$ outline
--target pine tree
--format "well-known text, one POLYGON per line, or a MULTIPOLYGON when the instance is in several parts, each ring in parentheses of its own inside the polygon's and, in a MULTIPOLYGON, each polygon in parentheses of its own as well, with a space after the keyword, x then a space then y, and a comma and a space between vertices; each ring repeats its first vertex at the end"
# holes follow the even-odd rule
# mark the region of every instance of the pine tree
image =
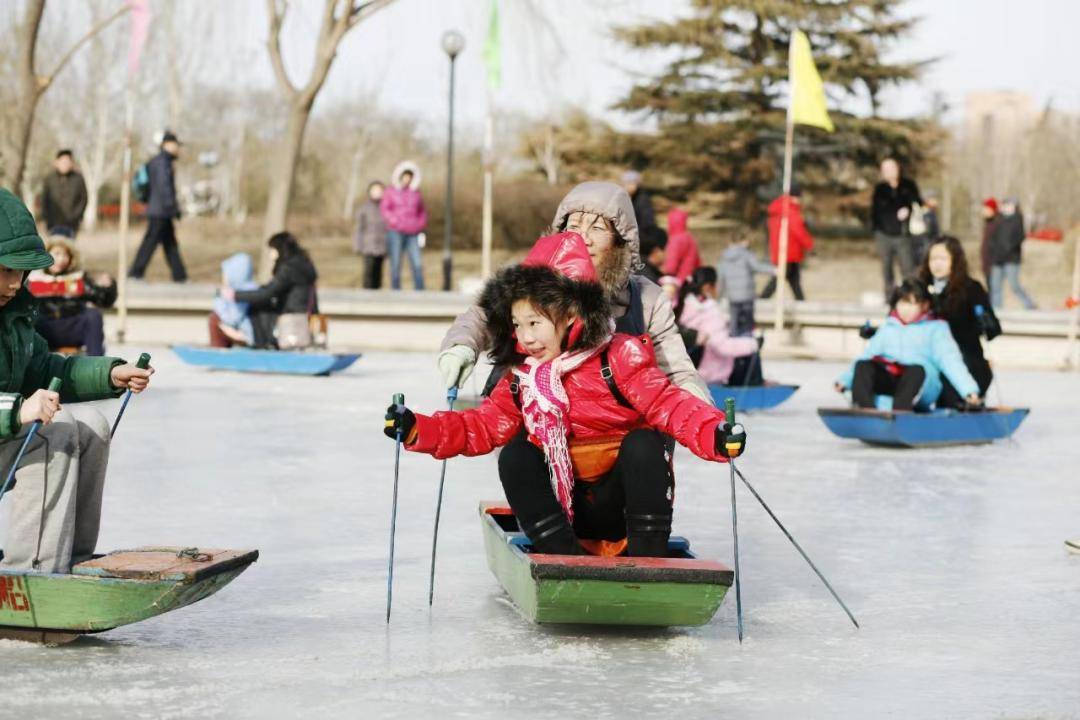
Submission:
POLYGON ((760 215, 762 204, 778 194, 787 94, 789 33, 797 27, 808 34, 830 101, 830 113, 838 129, 833 135, 801 126, 797 133, 796 177, 804 188, 826 187, 841 207, 855 207, 854 195, 865 190, 883 156, 894 155, 910 171, 917 171, 922 160, 926 122, 888 119, 878 116, 882 90, 915 79, 922 63, 888 63, 881 58, 886 47, 909 32, 917 21, 896 16, 900 0, 693 0, 691 17, 615 29, 617 38, 638 51, 675 50, 678 55, 659 76, 636 84, 616 108, 653 117, 658 132, 633 134, 613 148, 612 162, 639 162, 650 167, 652 179, 664 178, 664 190, 676 196, 702 192, 722 200, 722 213, 752 220, 760 215), (837 110, 838 103, 850 108, 862 101, 866 111, 854 114, 837 110))

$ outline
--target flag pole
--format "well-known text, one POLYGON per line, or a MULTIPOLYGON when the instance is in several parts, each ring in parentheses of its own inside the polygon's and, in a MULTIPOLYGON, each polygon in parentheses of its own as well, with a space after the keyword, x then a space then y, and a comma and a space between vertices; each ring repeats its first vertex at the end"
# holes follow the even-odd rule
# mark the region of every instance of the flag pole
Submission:
POLYGON ((481 277, 484 281, 490 276, 492 269, 493 198, 493 175, 494 159, 493 136, 493 116, 491 94, 489 89, 486 116, 483 155, 484 170, 483 177, 482 236, 481 277))
POLYGON ((782 332, 784 323, 784 308, 789 237, 789 211, 793 157, 794 116, 793 109, 795 74, 791 65, 792 52, 789 46, 789 102, 786 115, 784 162, 782 190, 782 210, 780 226, 776 284, 777 288, 775 311, 775 331, 782 332))
POLYGON ((1073 305, 1071 318, 1068 333, 1066 363, 1073 371, 1080 371, 1080 344, 1078 344, 1078 334, 1080 334, 1080 234, 1074 237, 1074 262, 1070 300, 1073 305))
POLYGON ((127 326, 127 244, 129 228, 131 182, 132 152, 133 101, 131 83, 131 77, 129 73, 125 91, 125 122, 119 226, 119 242, 117 258, 117 341, 119 345, 125 342, 127 326))

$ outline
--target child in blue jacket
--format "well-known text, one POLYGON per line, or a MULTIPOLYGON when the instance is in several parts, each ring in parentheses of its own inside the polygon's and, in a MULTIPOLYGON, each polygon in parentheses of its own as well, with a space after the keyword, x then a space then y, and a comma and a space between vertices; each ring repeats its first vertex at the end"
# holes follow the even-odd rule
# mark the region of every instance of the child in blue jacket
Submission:
POLYGON ((884 325, 875 333, 858 359, 836 382, 837 391, 851 390, 854 404, 859 407, 874 408, 876 395, 892 395, 894 410, 929 410, 941 394, 943 375, 972 406, 981 404, 978 385, 967 369, 947 322, 935 318, 931 312, 931 298, 925 286, 917 280, 909 279, 896 288, 891 301, 892 310, 884 325))

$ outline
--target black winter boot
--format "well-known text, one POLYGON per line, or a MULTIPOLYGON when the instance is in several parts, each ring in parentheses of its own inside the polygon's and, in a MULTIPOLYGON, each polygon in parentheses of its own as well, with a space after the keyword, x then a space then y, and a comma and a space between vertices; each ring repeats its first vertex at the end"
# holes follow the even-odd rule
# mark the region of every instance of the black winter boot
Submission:
POLYGON ((672 512, 648 514, 626 514, 628 546, 627 552, 628 556, 647 557, 668 557, 668 540, 671 532, 672 518, 672 512))

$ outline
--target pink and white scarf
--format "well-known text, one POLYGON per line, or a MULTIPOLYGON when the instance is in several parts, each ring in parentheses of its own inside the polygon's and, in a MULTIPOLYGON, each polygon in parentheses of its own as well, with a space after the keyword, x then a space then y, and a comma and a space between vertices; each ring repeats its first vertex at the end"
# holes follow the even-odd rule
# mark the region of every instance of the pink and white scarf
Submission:
POLYGON ((512 370, 519 381, 522 414, 526 430, 541 443, 548 464, 553 490, 569 521, 573 522, 573 498, 574 476, 567 440, 570 403, 562 382, 562 376, 572 371, 600 352, 610 342, 610 334, 601 344, 590 349, 564 353, 550 361, 543 362, 527 356, 523 366, 512 370))

